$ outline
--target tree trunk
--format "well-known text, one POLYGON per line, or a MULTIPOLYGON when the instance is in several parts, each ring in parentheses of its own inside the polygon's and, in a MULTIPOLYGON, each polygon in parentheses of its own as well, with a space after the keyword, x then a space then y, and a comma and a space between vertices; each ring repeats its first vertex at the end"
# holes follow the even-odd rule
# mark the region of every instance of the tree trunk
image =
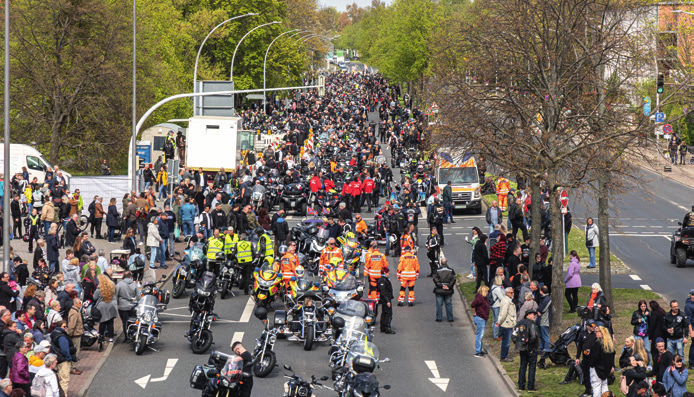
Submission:
POLYGON ((528 272, 532 280, 532 274, 534 262, 535 254, 540 252, 540 241, 542 228, 541 224, 542 216, 541 218, 542 205, 540 184, 540 180, 536 178, 533 178, 529 181, 531 189, 531 206, 530 210, 531 214, 530 247, 528 272))
POLYGON ((557 172, 554 170, 548 171, 547 183, 550 188, 550 219, 552 226, 552 251, 553 259, 551 299, 553 303, 552 306, 552 316, 551 333, 559 333, 561 330, 561 324, 563 316, 564 282, 563 262, 564 250, 561 244, 564 237, 563 235, 561 205, 559 199, 559 191, 556 185, 557 177, 557 172))
POLYGON ((609 241, 609 191, 610 171, 604 168, 598 175, 598 222, 599 233, 598 237, 599 243, 599 282, 605 295, 608 306, 613 308, 611 277, 610 248, 609 241))

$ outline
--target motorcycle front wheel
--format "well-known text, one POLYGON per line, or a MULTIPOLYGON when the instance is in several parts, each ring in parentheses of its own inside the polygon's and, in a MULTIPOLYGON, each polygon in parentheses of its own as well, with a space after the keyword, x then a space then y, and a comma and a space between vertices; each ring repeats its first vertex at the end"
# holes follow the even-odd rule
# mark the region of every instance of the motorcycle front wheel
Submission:
POLYGON ((173 298, 177 299, 180 298, 185 290, 185 281, 183 278, 179 278, 175 283, 173 287, 172 294, 173 298))
POLYGON ((260 378, 265 377, 271 373, 274 368, 276 364, 276 356, 274 352, 270 350, 267 350, 264 355, 262 359, 254 365, 253 370, 254 375, 260 378))
POLYGON ((141 335, 135 347, 135 351, 136 355, 142 355, 146 347, 146 336, 141 335))
POLYGON ((224 280, 222 283, 222 288, 221 293, 220 295, 221 299, 225 299, 228 293, 229 287, 229 282, 228 280, 224 280))
POLYGON ((213 341, 213 336, 211 330, 203 330, 200 332, 195 334, 191 342, 191 348, 194 354, 202 354, 206 352, 211 346, 213 341))
POLYGON ((304 350, 307 351, 311 351, 314 340, 314 326, 310 325, 305 327, 304 333, 305 337, 303 345, 304 350))

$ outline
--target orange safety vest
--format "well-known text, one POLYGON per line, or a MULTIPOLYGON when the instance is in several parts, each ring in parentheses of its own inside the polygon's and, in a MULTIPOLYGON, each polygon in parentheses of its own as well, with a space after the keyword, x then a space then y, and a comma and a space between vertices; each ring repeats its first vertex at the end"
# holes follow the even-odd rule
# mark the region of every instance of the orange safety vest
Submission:
POLYGON ((281 263, 281 269, 283 280, 287 281, 291 279, 291 277, 295 276, 295 270, 298 265, 299 267, 299 260, 297 255, 292 253, 287 252, 282 258, 281 263))
POLYGON ((412 237, 408 234, 403 234, 400 240, 401 250, 406 246, 410 246, 410 250, 414 250, 414 241, 412 237))
POLYGON ((382 253, 377 250, 367 252, 365 260, 365 268, 366 274, 368 274, 370 278, 375 279, 380 278, 381 276, 382 269, 388 267, 388 262, 386 256, 382 253))
POLYGON ((356 226, 356 230, 357 234, 362 234, 366 233, 367 229, 367 225, 365 221, 363 219, 357 223, 356 226))
POLYGON ((419 263, 417 257, 411 253, 408 252, 401 256, 400 261, 398 265, 397 271, 397 275, 398 279, 402 280, 413 281, 417 279, 419 275, 420 269, 419 263))
POLYGON ((342 261, 343 259, 342 253, 340 249, 336 247, 332 250, 328 247, 325 247, 321 253, 319 264, 319 270, 322 274, 326 265, 330 264, 331 259, 335 257, 339 257, 342 261))
POLYGON ((507 179, 503 178, 500 178, 497 185, 497 194, 507 195, 509 193, 510 187, 510 183, 507 179))

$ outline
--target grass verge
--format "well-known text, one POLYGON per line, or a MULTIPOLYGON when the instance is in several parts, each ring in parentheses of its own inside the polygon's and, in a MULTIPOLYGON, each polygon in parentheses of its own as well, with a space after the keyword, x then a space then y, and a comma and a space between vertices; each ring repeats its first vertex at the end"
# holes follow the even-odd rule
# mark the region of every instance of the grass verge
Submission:
MULTIPOLYGON (((569 251, 575 250, 580 258, 582 263, 589 263, 589 255, 587 247, 585 245, 585 233, 580 229, 576 228, 572 228, 569 234, 568 243, 569 251)), ((610 257, 610 262, 613 264, 621 264, 621 261, 615 256, 611 252, 610 257)), ((596 248, 595 252, 596 258, 596 263, 599 263, 600 254, 599 252, 599 248, 596 248)), ((564 263, 569 263, 570 259, 567 254, 564 258, 564 263)))
MULTIPOLYGON (((614 310, 613 327, 616 339, 615 348, 617 352, 615 361, 617 361, 624 343, 625 337, 632 334, 633 327, 630 323, 632 313, 636 308, 637 303, 641 299, 658 301, 662 307, 668 303, 654 292, 637 289, 613 289, 614 310)), ((521 396, 532 396, 554 397, 577 396, 583 392, 583 386, 574 381, 567 385, 559 385, 568 371, 565 366, 557 366, 547 359, 547 370, 536 369, 535 387, 540 391, 532 393, 522 392, 521 396)), ((513 381, 517 384, 520 360, 515 350, 515 346, 512 342, 509 355, 513 362, 501 364, 513 381)), ((490 315, 484 338, 485 344, 489 350, 489 354, 499 359, 501 342, 493 341, 492 320, 490 315)), ((458 275, 458 286, 460 291, 469 303, 474 299, 476 284, 462 275, 458 275)), ((561 328, 562 332, 566 328, 575 324, 579 321, 576 314, 568 314, 569 307, 565 300, 562 300, 564 314, 561 328)), ((584 305, 590 292, 590 287, 581 287, 579 291, 579 303, 584 305)), ((619 389, 619 372, 616 372, 616 381, 609 389, 616 395, 622 395, 619 389)), ((687 381, 690 389, 694 386, 694 376, 687 381)), ((575 345, 572 344, 569 349, 570 353, 575 357, 575 345)), ((551 334, 550 341, 554 342, 559 335, 551 334)), ((468 306, 466 310, 472 310, 468 306)), ((619 364, 615 362, 617 369, 619 364)))

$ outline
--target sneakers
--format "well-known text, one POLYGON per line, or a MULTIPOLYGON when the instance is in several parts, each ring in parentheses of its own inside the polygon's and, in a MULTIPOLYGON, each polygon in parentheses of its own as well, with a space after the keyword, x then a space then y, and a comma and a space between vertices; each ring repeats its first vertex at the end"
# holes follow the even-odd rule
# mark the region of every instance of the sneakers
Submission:
POLYGON ((504 362, 513 362, 513 360, 507 357, 507 358, 502 359, 499 361, 504 362))
POLYGON ((474 279, 474 277, 472 273, 471 273, 466 276, 466 277, 470 279, 474 279))
POLYGON ((138 245, 141 246, 143 245, 143 242, 139 242, 138 245))
POLYGON ((483 353, 475 353, 474 357, 477 358, 483 358, 485 357, 483 353))
POLYGON ((561 385, 566 385, 571 383, 570 381, 564 380, 558 383, 561 385))
POLYGON ((160 268, 164 269, 168 269, 169 268, 168 265, 164 264, 162 264, 161 263, 160 268))

